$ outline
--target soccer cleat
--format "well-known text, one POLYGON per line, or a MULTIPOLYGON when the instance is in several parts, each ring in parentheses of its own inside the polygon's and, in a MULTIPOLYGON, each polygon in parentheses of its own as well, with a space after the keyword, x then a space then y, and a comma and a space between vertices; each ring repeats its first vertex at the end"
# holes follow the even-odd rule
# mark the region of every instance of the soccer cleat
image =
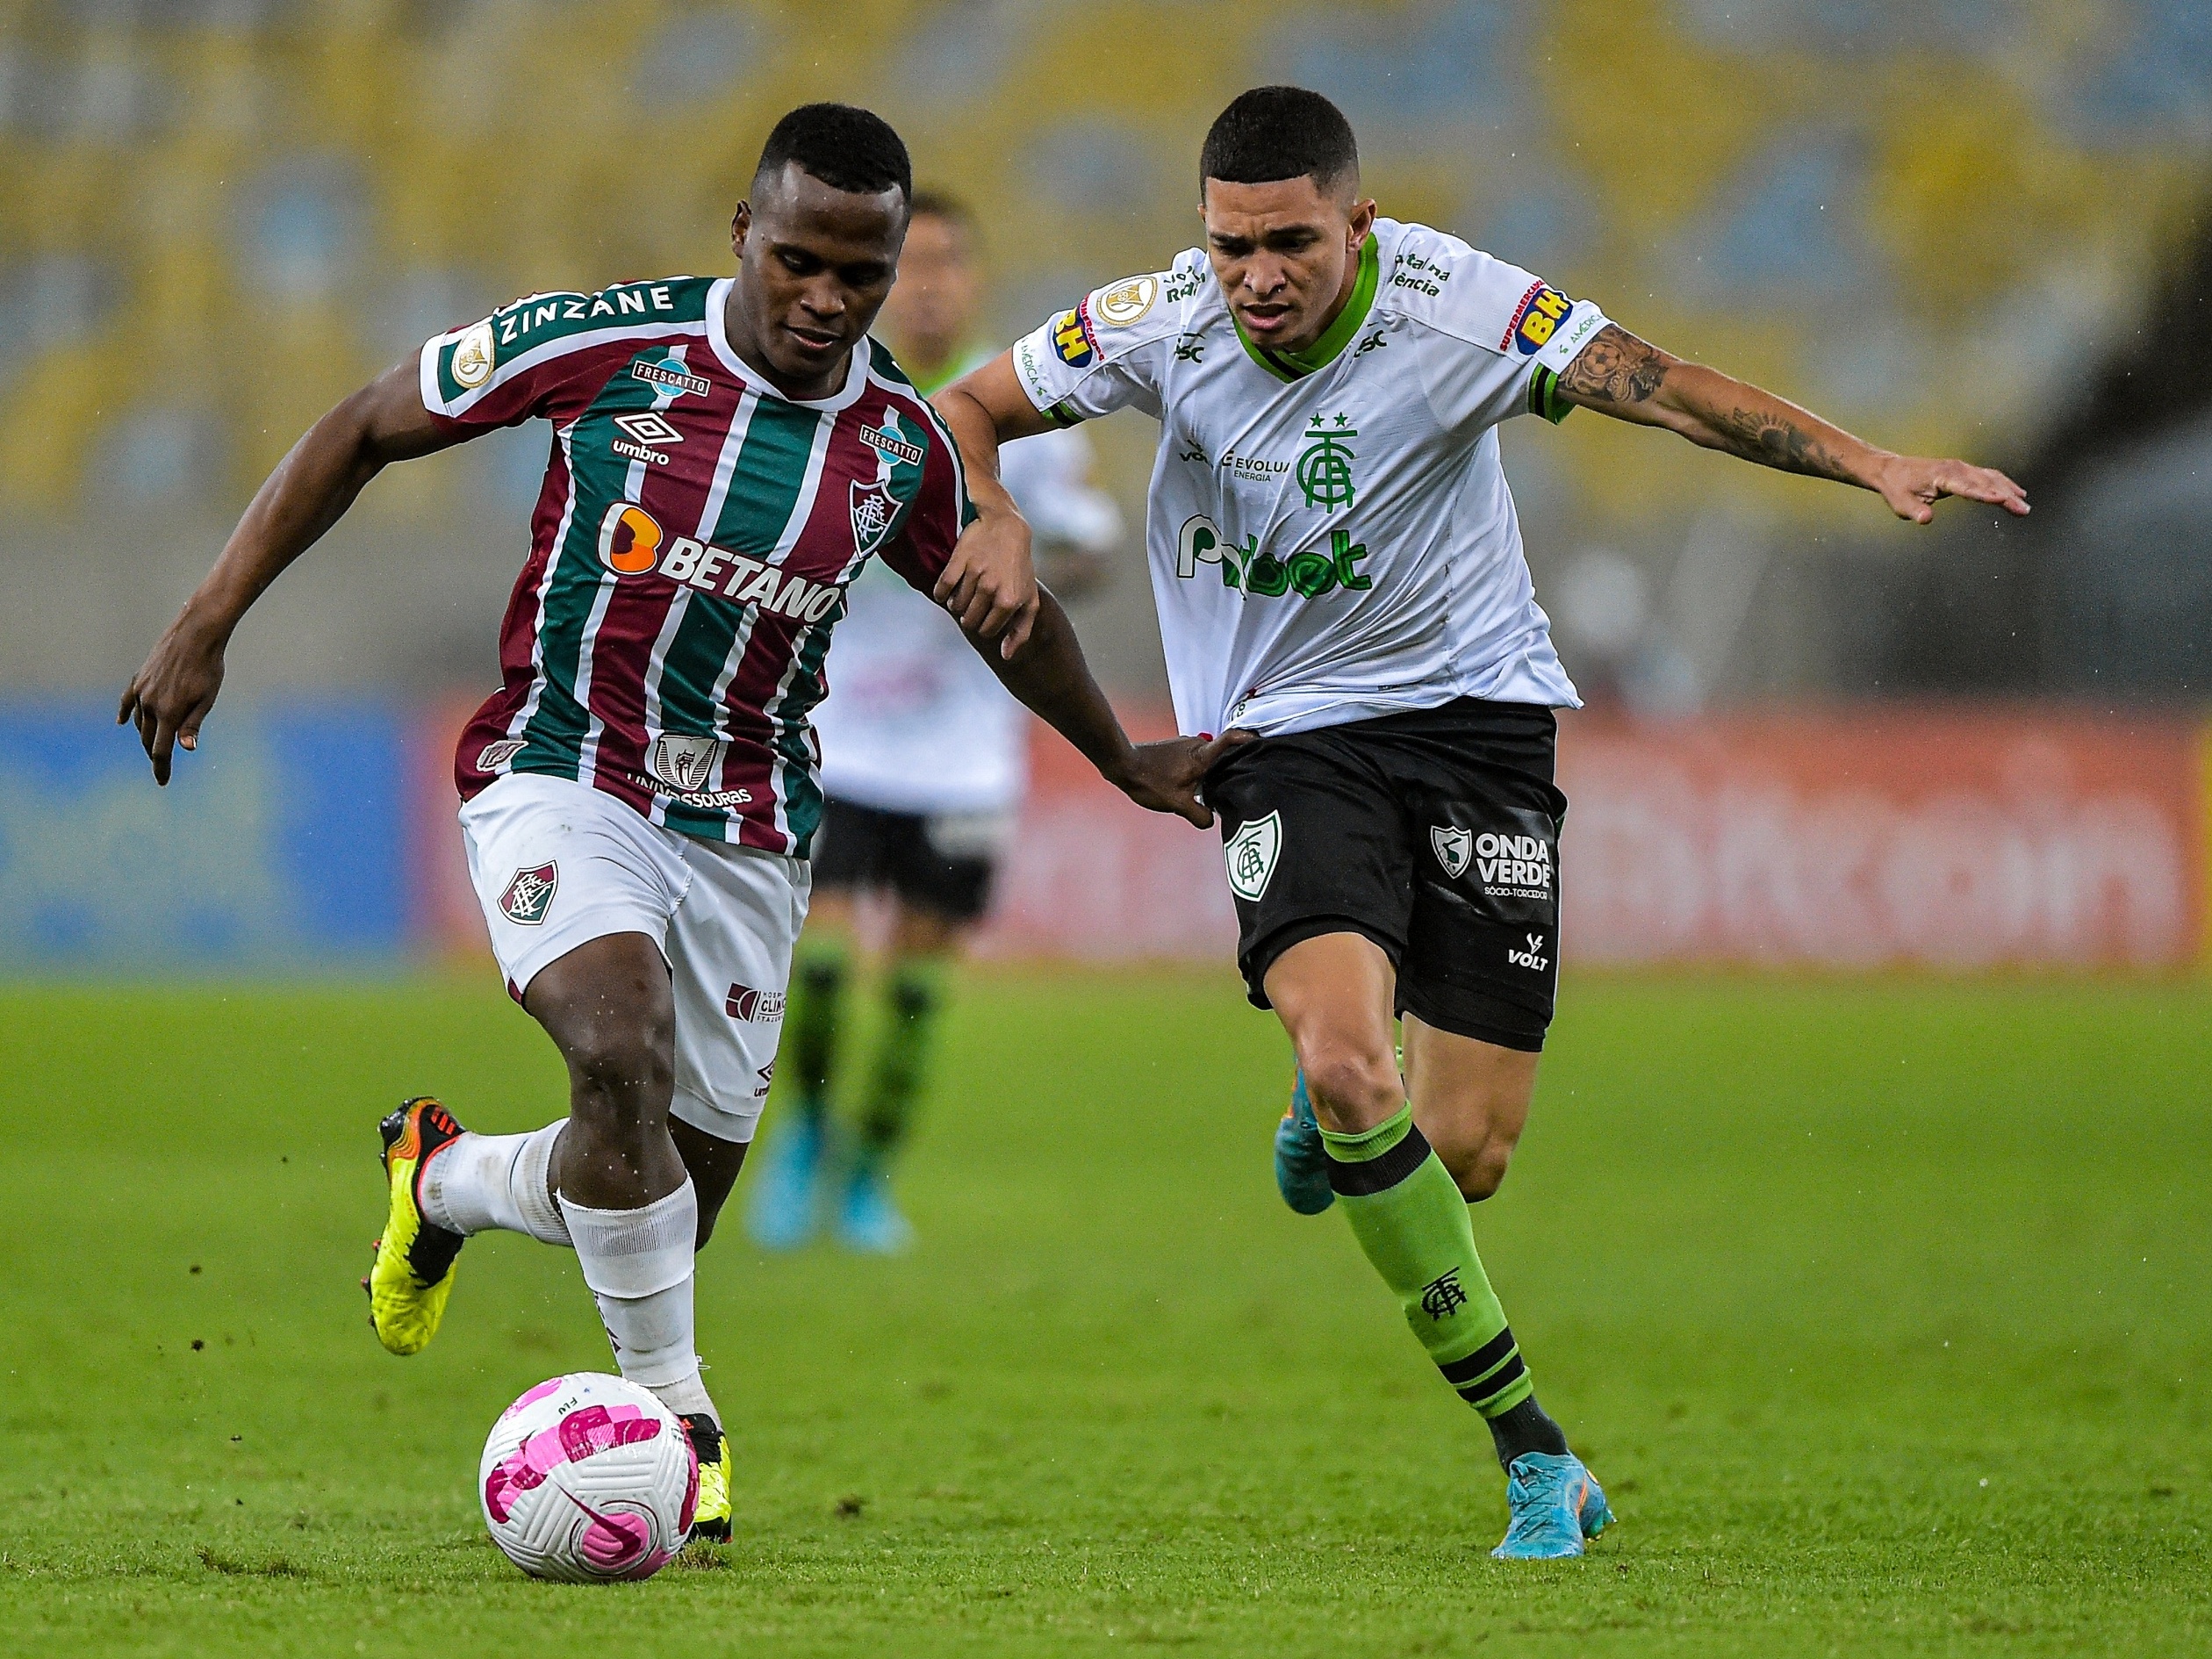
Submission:
POLYGON ((822 1114, 800 1112, 768 1143, 746 1213, 747 1232, 755 1243, 772 1251, 793 1251, 808 1243, 818 1225, 819 1181, 826 1149, 822 1114))
POLYGON ((362 1282, 371 1304, 371 1324, 384 1348, 401 1357, 419 1353, 436 1333, 454 1283, 456 1259, 466 1237, 424 1221, 418 1203, 420 1173, 429 1159, 465 1132, 443 1105, 433 1097, 412 1097, 378 1124, 389 1191, 389 1215, 370 1276, 362 1282))
POLYGON ((1614 1520, 1604 1493, 1586 1467, 1575 1455, 1531 1452, 1514 1458, 1508 1469, 1508 1501, 1512 1517, 1505 1537, 1491 1554, 1501 1560, 1559 1559, 1583 1555, 1586 1540, 1597 1538, 1614 1520))
POLYGON ((731 1460, 728 1439, 711 1415, 702 1412, 680 1417, 698 1459, 700 1485, 697 1501, 687 1541, 727 1543, 732 1536, 730 1486, 731 1460))
POLYGON ((901 1253, 911 1248, 915 1240, 914 1230, 892 1197, 887 1178, 880 1172, 863 1167, 855 1169, 848 1179, 837 1217, 837 1237, 845 1246, 858 1253, 889 1256, 901 1253))
POLYGON ((1329 1209, 1336 1198, 1330 1183, 1326 1153, 1301 1068, 1295 1075, 1289 1107, 1276 1128, 1275 1141, 1275 1169, 1279 1189, 1287 1206, 1300 1215, 1317 1215, 1329 1209))

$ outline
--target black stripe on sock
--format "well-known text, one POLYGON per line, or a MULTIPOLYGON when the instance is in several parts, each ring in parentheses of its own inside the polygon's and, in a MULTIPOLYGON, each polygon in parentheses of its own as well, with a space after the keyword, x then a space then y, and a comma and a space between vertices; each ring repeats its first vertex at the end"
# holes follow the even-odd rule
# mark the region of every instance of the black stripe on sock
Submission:
POLYGON ((1432 1148, 1418 1127, 1409 1124, 1405 1136, 1387 1152, 1364 1161, 1341 1162, 1332 1150, 1328 1154, 1328 1174, 1332 1190, 1340 1196, 1368 1196, 1390 1189, 1411 1174, 1427 1158, 1432 1148))
POLYGON ((1478 1382, 1460 1388, 1456 1391, 1470 1404, 1477 1407, 1502 1392, 1526 1375, 1527 1368, 1517 1351, 1503 1367, 1491 1375, 1478 1382))
POLYGON ((1515 1350, 1515 1340, 1509 1326, 1469 1355, 1456 1361, 1440 1364, 1439 1368, 1447 1382, 1456 1387, 1476 1381, 1501 1363, 1515 1350))

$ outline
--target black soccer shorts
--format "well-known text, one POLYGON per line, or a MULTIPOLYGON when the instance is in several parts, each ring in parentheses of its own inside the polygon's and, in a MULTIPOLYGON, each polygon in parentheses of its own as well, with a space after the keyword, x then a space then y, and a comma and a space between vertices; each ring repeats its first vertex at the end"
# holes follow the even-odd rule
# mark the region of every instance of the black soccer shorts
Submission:
POLYGON ((1397 965, 1397 1011, 1444 1030, 1516 1050, 1540 1052, 1555 1009, 1559 951, 1558 840, 1567 801, 1553 782, 1557 721, 1549 707, 1462 698, 1441 706, 1253 742, 1230 750, 1206 779, 1203 794, 1220 816, 1229 880, 1240 922, 1239 963, 1253 1004, 1266 1009, 1265 974, 1290 945, 1326 932, 1354 931, 1371 938, 1397 965))
POLYGON ((997 834, 1002 822, 992 815, 928 815, 889 811, 830 796, 815 840, 812 875, 815 890, 843 888, 887 889, 906 904, 964 924, 980 919, 988 908, 995 877, 997 834))

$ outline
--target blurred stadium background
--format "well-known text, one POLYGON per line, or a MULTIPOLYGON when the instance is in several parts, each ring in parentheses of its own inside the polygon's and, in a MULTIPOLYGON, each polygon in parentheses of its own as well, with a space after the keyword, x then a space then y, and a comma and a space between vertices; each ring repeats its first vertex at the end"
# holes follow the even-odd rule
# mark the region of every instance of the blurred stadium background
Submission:
MULTIPOLYGON (((837 96, 879 108, 908 136, 921 176, 981 210, 1001 336, 1195 241, 1195 154, 1207 121, 1243 85, 1286 78, 1328 90, 1353 116, 1383 211, 1440 225, 1544 275, 1675 351, 1712 358, 1895 447, 1971 455, 2022 478, 2037 513, 2017 528, 1954 506, 1928 534, 1892 524, 1871 499, 1762 473, 1591 418, 1505 434, 1538 585, 1593 711, 1568 722, 1569 952, 1581 959, 2186 966, 2205 952, 2207 656, 2212 637, 2212 11, 2195 0, 1454 0, 1289 4, 852 1, 843 7, 485 0, 0 0, 0 968, 17 973, 396 964, 470 947, 481 931, 459 876, 444 734, 495 679, 494 624, 520 561, 546 435, 532 427, 394 471, 263 602, 233 645, 227 697, 176 788, 157 795, 111 713, 119 687, 210 561, 253 486, 322 408, 430 334, 524 291, 727 265, 726 224, 766 126, 792 103, 837 96)), ((994 949, 1095 956, 1217 956, 1230 916, 1210 840, 1122 809, 1041 743, 1038 792, 1008 876, 994 949)), ((1077 617, 1095 661, 1135 719, 1156 718, 1162 683, 1140 551, 1077 617)), ((1096 427, 1109 482, 1138 523, 1153 428, 1131 414, 1096 427)))

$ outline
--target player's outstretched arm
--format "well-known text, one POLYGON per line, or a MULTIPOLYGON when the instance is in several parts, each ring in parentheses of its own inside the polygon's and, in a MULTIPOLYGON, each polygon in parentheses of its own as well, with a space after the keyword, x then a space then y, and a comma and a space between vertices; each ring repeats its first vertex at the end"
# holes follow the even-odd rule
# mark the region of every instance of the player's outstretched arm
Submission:
POLYGON ((1212 824, 1212 814, 1197 794, 1204 776, 1227 746, 1249 740, 1249 734, 1232 733, 1211 740, 1181 737, 1144 744, 1132 744, 1089 671, 1071 623, 1050 591, 1040 589, 1036 623, 1022 648, 1008 657, 971 632, 968 638, 1011 693, 1080 750, 1107 779, 1147 809, 1176 814, 1203 829, 1212 824))
POLYGON ((1009 351, 964 377, 931 400, 959 446, 969 494, 979 515, 962 537, 931 594, 973 636, 998 639, 1002 657, 1009 658, 1021 649, 1035 623, 1039 602, 1029 527, 1000 479, 999 447, 1004 442, 1043 432, 1051 426, 1023 393, 1009 351))
POLYGON ((1957 460, 1901 456, 1875 448, 1790 402, 1712 368, 1680 360, 1609 322, 1584 348, 1560 378, 1559 391, 1569 402, 1631 422, 1667 427, 1699 444, 1780 470, 1851 484, 1879 494, 1899 517, 1921 524, 1931 521, 1936 501, 1950 495, 2002 506, 2018 516, 2029 512, 2023 489, 2003 473, 1957 460))
POLYGON ((134 720, 158 785, 169 781, 173 743, 196 749, 199 727, 220 691, 226 643, 241 617, 279 573, 333 526, 384 465, 449 447, 463 434, 439 432, 421 399, 418 360, 412 356, 332 409, 298 442, 257 492, 214 564, 125 689, 117 721, 134 720))

